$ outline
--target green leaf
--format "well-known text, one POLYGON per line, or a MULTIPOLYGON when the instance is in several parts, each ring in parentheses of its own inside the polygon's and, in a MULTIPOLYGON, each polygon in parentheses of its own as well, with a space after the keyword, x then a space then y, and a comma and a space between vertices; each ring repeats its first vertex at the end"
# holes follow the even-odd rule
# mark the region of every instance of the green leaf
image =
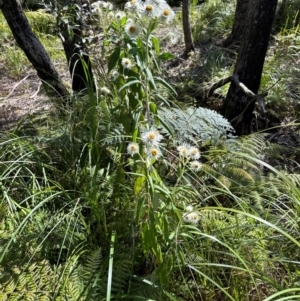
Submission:
POLYGON ((176 57, 172 54, 168 52, 165 52, 161 54, 157 57, 161 60, 162 60, 166 61, 174 58, 176 57))
POLYGON ((151 70, 147 67, 145 70, 147 77, 147 78, 149 81, 151 85, 151 88, 155 90, 157 89, 155 83, 154 79, 153 78, 151 70))
POLYGON ((136 178, 134 185, 134 194, 136 195, 140 192, 144 185, 145 179, 145 177, 144 176, 140 176, 136 178))
POLYGON ((143 84, 138 80, 134 80, 129 82, 128 82, 120 88, 118 92, 120 92, 126 88, 127 88, 132 85, 137 84, 143 84))
POLYGON ((153 36, 152 39, 152 41, 153 47, 157 55, 161 54, 160 53, 160 46, 159 39, 153 36))
POLYGON ((119 59, 120 55, 120 47, 117 47, 111 55, 108 62, 108 73, 115 67, 119 59))
POLYGON ((157 115, 157 107, 155 103, 153 102, 152 102, 149 104, 150 110, 154 115, 157 115))
POLYGON ((173 93, 176 95, 178 94, 176 92, 171 85, 169 84, 163 79, 159 77, 153 77, 156 82, 158 82, 164 86, 168 89, 173 93))

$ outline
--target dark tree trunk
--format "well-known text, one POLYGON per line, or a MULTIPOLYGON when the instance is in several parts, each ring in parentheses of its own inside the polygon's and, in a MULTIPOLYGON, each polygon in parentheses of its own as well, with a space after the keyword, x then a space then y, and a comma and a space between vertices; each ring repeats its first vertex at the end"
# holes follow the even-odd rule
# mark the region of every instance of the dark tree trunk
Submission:
MULTIPOLYGON (((246 22, 247 25, 245 29, 238 54, 237 61, 235 66, 234 73, 238 75, 241 82, 254 93, 257 94, 259 87, 270 34, 277 4, 277 0, 249 0, 249 4, 246 22)), ((244 94, 242 90, 233 83, 231 84, 225 100, 223 109, 225 117, 230 121, 235 120, 232 123, 238 135, 249 134, 251 131, 251 123, 256 102, 244 94)))
POLYGON ((90 59, 83 41, 83 35, 82 33, 87 21, 86 16, 90 7, 89 5, 89 1, 85 0, 60 0, 59 2, 61 6, 57 16, 57 21, 61 36, 64 49, 69 66, 69 70, 72 78, 72 87, 73 91, 79 92, 88 88, 93 88, 95 91, 95 86, 93 78, 92 67, 90 59), (68 7, 68 24, 61 19, 61 15, 66 11, 62 6, 68 7), (73 4, 76 3, 76 6, 73 4))
POLYGON ((183 28, 185 44, 186 49, 185 52, 187 54, 194 50, 194 45, 193 43, 191 30, 190 25, 189 9, 190 5, 190 0, 183 0, 182 7, 182 14, 183 28))
POLYGON ((41 80, 49 86, 60 96, 66 96, 69 94, 66 88, 62 83, 58 74, 48 54, 45 49, 36 36, 32 31, 28 21, 22 10, 22 8, 18 1, 19 0, 2 0, 0 3, 3 14, 19 46, 23 51, 36 70, 38 75, 41 80))
POLYGON ((237 0, 237 1, 234 20, 233 26, 231 34, 227 37, 223 43, 223 47, 228 47, 232 45, 239 45, 241 41, 247 24, 246 21, 247 12, 248 6, 249 0, 237 0))
POLYGON ((92 72, 92 68, 89 56, 85 53, 84 49, 79 47, 81 41, 81 37, 80 32, 74 31, 74 37, 70 40, 68 36, 66 36, 62 43, 64 48, 65 53, 69 66, 69 71, 71 75, 72 81, 72 91, 79 92, 90 87, 95 89, 94 84, 92 72))

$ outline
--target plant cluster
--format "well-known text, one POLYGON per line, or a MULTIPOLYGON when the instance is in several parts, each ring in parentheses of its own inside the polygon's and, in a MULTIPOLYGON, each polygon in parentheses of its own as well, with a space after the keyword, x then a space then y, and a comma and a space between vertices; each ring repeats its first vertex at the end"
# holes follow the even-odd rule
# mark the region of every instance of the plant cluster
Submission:
POLYGON ((86 95, 74 95, 71 107, 66 109, 63 115, 51 116, 44 126, 40 126, 36 136, 22 135, 23 127, 18 127, 14 133, 0 133, 0 182, 2 202, 0 208, 0 300, 133 300, 282 300, 299 298, 299 202, 299 175, 277 170, 267 163, 276 147, 267 142, 264 135, 258 134, 243 138, 236 138, 231 124, 215 111, 187 106, 178 107, 175 103, 176 91, 164 77, 162 63, 174 57, 171 53, 163 51, 157 33, 162 26, 172 29, 175 13, 164 0, 131 1, 125 4, 125 11, 113 11, 106 2, 99 1, 92 4, 92 13, 102 31, 101 47, 96 47, 98 55, 93 58, 97 77, 97 90, 89 88, 86 95))

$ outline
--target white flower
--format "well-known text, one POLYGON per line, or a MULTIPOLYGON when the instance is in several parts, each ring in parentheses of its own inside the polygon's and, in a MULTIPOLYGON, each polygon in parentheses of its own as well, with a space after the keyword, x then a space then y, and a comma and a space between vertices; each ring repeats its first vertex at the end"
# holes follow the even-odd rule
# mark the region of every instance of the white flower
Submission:
POLYGON ((195 209, 194 208, 192 205, 188 205, 186 208, 186 211, 191 212, 195 209))
POLYGON ((132 156, 139 153, 139 147, 138 143, 134 142, 131 142, 127 147, 127 153, 132 156))
POLYGON ((93 3, 92 2, 91 7, 93 9, 102 7, 101 6, 101 2, 103 1, 97 1, 93 3))
POLYGON ((100 90, 103 94, 109 94, 112 92, 106 87, 101 87, 100 90))
POLYGON ((200 158, 200 152, 198 148, 196 147, 191 147, 189 150, 189 154, 192 159, 197 160, 200 158))
POLYGON ((168 23, 174 19, 175 15, 174 11, 173 11, 169 5, 165 5, 167 6, 163 7, 162 12, 160 16, 161 21, 164 23, 168 23))
POLYGON ((141 30, 141 28, 138 24, 133 22, 134 21, 129 21, 131 22, 127 22, 127 24, 125 26, 125 31, 129 37, 130 36, 132 38, 136 38, 139 34, 141 30))
POLYGON ((201 170, 202 166, 202 164, 198 161, 193 161, 191 162, 190 163, 190 169, 193 171, 197 172, 201 170))
POLYGON ((155 129, 153 129, 143 133, 141 136, 142 140, 145 144, 156 145, 163 139, 163 136, 155 129))
POLYGON ((139 10, 141 6, 141 2, 138 0, 132 0, 130 1, 126 3, 125 2, 125 6, 124 9, 127 10, 134 12, 135 11, 139 10))
POLYGON ((127 69, 131 69, 132 67, 132 63, 130 59, 126 58, 122 58, 122 59, 121 63, 124 68, 127 69))
POLYGON ((171 32, 167 34, 166 39, 171 45, 175 45, 179 42, 180 38, 178 33, 172 32, 171 32))
POLYGON ((198 223, 200 219, 200 215, 196 212, 189 212, 191 213, 187 213, 183 214, 183 218, 184 222, 188 223, 192 223, 194 224, 198 223))
POLYGON ((115 15, 115 19, 117 20, 121 20, 126 14, 122 11, 118 11, 115 15))
POLYGON ((111 11, 110 10, 107 14, 107 18, 108 20, 112 20, 115 16, 115 14, 111 11))
POLYGON ((114 7, 112 3, 108 2, 107 5, 107 9, 111 11, 111 9, 112 11, 114 7))
POLYGON ((148 149, 147 150, 147 154, 150 159, 157 159, 162 155, 160 149, 157 147, 153 146, 148 149))
POLYGON ((139 9, 140 13, 148 17, 153 18, 159 16, 161 12, 161 9, 159 1, 147 0, 143 3, 143 4, 139 9))
POLYGON ((181 145, 177 147, 177 149, 179 153, 179 155, 185 158, 189 158, 190 154, 189 151, 189 147, 185 145, 181 145))
POLYGON ((119 77, 119 72, 115 70, 111 73, 111 77, 114 81, 115 80, 119 77))

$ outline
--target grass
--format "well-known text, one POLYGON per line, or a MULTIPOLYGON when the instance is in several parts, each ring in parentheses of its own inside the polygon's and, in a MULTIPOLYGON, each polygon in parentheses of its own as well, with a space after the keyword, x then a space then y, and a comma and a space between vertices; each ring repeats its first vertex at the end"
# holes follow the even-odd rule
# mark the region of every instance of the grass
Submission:
MULTIPOLYGON (((207 110, 197 112, 197 119, 192 117, 196 112, 192 106, 173 101, 176 96, 162 76, 166 71, 158 58, 166 55, 167 48, 159 47, 154 37, 162 29, 151 23, 135 42, 123 34, 122 22, 109 21, 119 40, 112 39, 108 30, 104 31, 105 51, 99 52, 99 45, 93 45, 96 54, 93 59, 98 76, 98 87, 108 87, 110 92, 88 90, 88 95, 72 97, 72 107, 66 108, 63 115, 55 110, 33 118, 30 123, 31 131, 22 123, 8 131, 0 132, 0 180, 2 201, 0 207, 0 299, 7 300, 101 300, 226 300, 240 301, 297 300, 299 296, 299 259, 300 177, 296 170, 285 169, 281 161, 274 167, 278 158, 289 157, 296 161, 298 150, 290 150, 270 143, 262 132, 240 138, 228 137, 224 132, 225 120, 207 110), (193 169, 191 159, 177 152, 179 144, 183 148, 193 146, 200 150, 199 169, 193 169), (145 136, 163 134, 163 140, 150 146, 145 136), (131 71, 123 67, 122 60, 125 56, 135 63, 131 71), (104 69, 108 62, 112 70, 119 73, 114 78, 104 69), (131 155, 127 148, 132 142, 140 151, 131 155), (168 111, 168 104, 182 109, 168 111), (168 124, 166 116, 173 116, 168 124)), ((192 13, 194 24, 198 24, 194 33, 201 55, 186 59, 201 74, 198 79, 204 87, 230 74, 234 61, 231 54, 212 42, 229 31, 233 17, 233 1, 228 4, 218 0, 207 2, 201 6, 201 14, 192 13)), ((298 29, 291 24, 280 31, 271 43, 263 75, 262 90, 274 85, 265 101, 279 119, 286 117, 297 118, 295 107, 281 113, 278 108, 291 107, 299 93, 295 90, 293 100, 281 91, 288 83, 294 88, 295 68, 287 68, 291 61, 298 58, 298 29)), ((53 31, 52 17, 39 12, 27 14, 34 29, 56 62, 62 61, 64 57, 53 31)), ((2 17, 2 50, 0 60, 5 63, 10 76, 19 77, 25 70, 25 57, 16 47, 2 17)), ((196 80, 186 71, 188 84, 184 88, 186 93, 195 88, 196 80)), ((218 91, 225 96, 226 89, 218 91)))

